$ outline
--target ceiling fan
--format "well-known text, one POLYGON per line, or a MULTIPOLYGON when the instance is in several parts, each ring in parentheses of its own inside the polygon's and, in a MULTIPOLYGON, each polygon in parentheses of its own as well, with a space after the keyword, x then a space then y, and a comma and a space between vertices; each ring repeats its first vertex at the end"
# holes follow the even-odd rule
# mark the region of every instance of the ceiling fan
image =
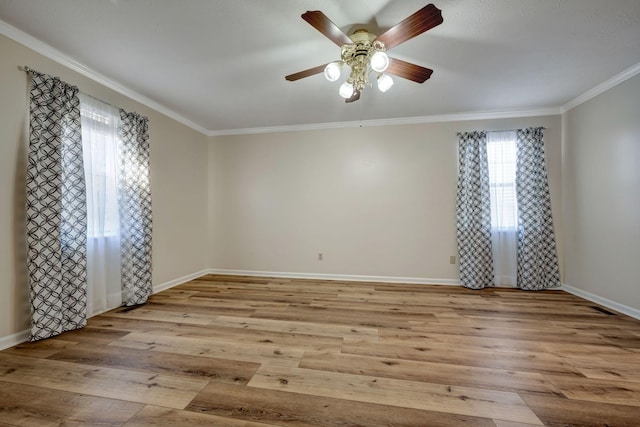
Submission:
POLYGON ((285 80, 294 81, 323 72, 328 81, 337 81, 340 77, 341 71, 345 64, 350 67, 350 75, 340 88, 339 93, 347 103, 357 101, 360 97, 361 92, 369 83, 369 73, 375 73, 378 87, 382 92, 386 92, 393 84, 390 74, 410 80, 420 84, 429 79, 434 70, 387 56, 386 51, 442 23, 443 19, 440 10, 434 4, 429 4, 378 36, 363 29, 357 30, 349 36, 342 31, 321 11, 308 11, 301 15, 303 19, 341 48, 341 60, 315 67, 286 76, 285 80))

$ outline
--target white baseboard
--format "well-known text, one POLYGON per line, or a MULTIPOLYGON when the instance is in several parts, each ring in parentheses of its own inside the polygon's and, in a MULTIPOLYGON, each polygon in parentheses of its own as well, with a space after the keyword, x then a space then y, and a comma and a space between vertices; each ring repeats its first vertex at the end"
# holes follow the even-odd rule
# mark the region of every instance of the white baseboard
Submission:
POLYGON ((155 294, 162 291, 176 286, 190 281, 202 276, 209 274, 210 269, 206 269, 198 272, 194 273, 166 282, 159 284, 153 286, 153 294, 155 294))
POLYGON ((562 284, 560 289, 572 294, 601 305, 634 318, 640 319, 640 310, 625 305, 594 294, 566 284, 562 284))
POLYGON ((20 344, 24 342, 28 339, 30 331, 28 329, 13 334, 8 336, 0 337, 0 351, 10 347, 20 344))
POLYGON ((321 280, 335 280, 344 281, 367 282, 403 283, 410 284, 425 284, 448 285, 459 286, 459 281, 452 279, 419 278, 413 277, 378 276, 358 275, 331 274, 315 273, 283 272, 244 270, 222 269, 208 269, 207 274, 215 274, 241 276, 254 276, 284 278, 314 279, 321 280))

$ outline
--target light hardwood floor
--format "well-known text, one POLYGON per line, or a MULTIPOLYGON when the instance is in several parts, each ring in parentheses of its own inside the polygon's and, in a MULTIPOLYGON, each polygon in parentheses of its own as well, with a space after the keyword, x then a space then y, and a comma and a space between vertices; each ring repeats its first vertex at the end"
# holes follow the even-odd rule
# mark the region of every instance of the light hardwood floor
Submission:
POLYGON ((0 426, 231 426, 484 426, 505 427, 545 425, 554 426, 640 426, 640 322, 561 291, 529 292, 498 288, 473 291, 458 287, 326 281, 209 275, 152 296, 147 305, 117 309, 91 319, 86 328, 36 343, 26 343, 0 352, 0 426))

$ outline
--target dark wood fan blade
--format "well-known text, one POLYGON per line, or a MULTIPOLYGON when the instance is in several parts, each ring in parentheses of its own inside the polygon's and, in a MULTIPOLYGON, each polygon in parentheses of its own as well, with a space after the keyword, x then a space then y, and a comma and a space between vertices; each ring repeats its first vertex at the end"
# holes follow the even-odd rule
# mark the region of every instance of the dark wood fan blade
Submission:
POLYGON ((390 64, 385 72, 391 74, 419 83, 422 83, 431 77, 433 70, 394 58, 390 58, 390 64))
POLYGON ((387 50, 388 50, 442 23, 443 19, 440 10, 434 4, 429 4, 402 21, 381 35, 377 37, 377 40, 383 42, 387 50))
POLYGON ((345 103, 349 103, 354 102, 360 99, 360 94, 361 94, 359 90, 355 90, 353 94, 350 98, 345 99, 345 103))
POLYGON ((340 46, 353 43, 353 41, 343 32, 321 11, 308 11, 301 15, 302 18, 337 45, 340 46))
POLYGON ((294 81, 310 76, 321 73, 323 72, 327 64, 324 64, 319 66, 302 71, 289 75, 288 75, 284 78, 289 81, 294 81))

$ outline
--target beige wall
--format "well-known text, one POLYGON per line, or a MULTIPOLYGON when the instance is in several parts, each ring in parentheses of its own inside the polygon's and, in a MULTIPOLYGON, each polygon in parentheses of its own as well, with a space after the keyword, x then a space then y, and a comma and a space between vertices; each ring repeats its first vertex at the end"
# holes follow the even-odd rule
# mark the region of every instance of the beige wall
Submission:
POLYGON ((630 79, 564 114, 563 122, 564 134, 563 143, 564 195, 565 283, 574 287, 640 310, 640 87, 640 74, 630 79))
POLYGON ((5 37, 0 35, 0 294, 0 338, 22 331, 28 327, 29 310, 25 260, 24 218, 25 158, 25 129, 28 112, 27 75, 17 67, 27 65, 42 72, 58 76, 65 81, 78 86, 80 90, 129 111, 136 111, 149 117, 150 125, 152 191, 154 214, 154 266, 153 270, 154 284, 161 284, 201 270, 208 266, 207 217, 207 137, 151 109, 105 87, 5 37))
POLYGON ((457 178, 457 131, 513 129, 530 126, 544 126, 556 231, 561 229, 561 116, 482 121, 451 122, 428 124, 214 137, 210 146, 210 209, 213 251, 210 266, 215 268, 259 271, 409 277, 458 281, 458 266, 449 264, 449 256, 456 254, 455 223, 455 198, 457 178), (319 252, 324 254, 323 262, 316 259, 319 252))

